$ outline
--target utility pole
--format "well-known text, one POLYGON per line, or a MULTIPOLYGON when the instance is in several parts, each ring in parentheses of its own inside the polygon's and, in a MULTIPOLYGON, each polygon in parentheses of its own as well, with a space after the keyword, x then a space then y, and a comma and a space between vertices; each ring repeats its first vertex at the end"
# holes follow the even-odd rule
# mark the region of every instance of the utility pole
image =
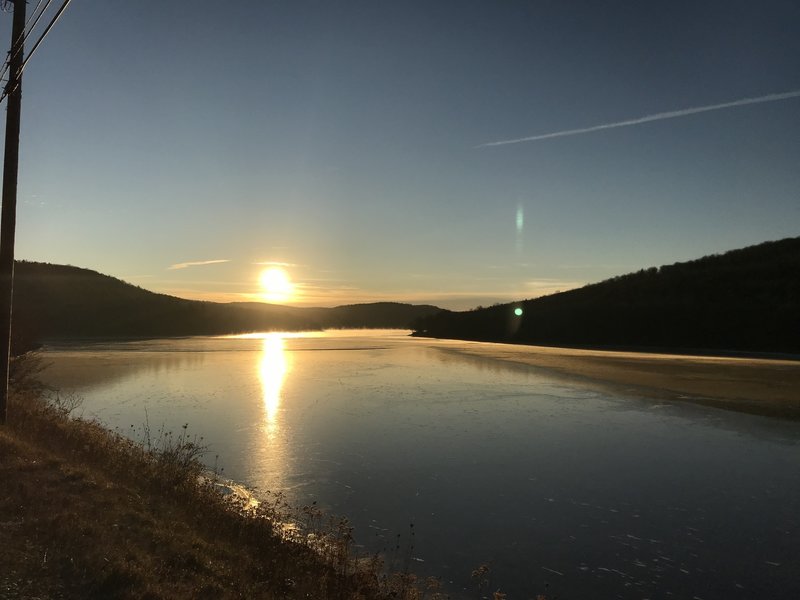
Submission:
POLYGON ((8 81, 6 91, 8 101, 7 106, 2 191, 2 207, 0 211, 0 425, 5 425, 7 418, 8 380, 9 374, 14 263, 14 255, 19 149, 19 138, 21 115, 21 89, 24 46, 24 33, 26 22, 26 0, 14 0, 13 20, 9 61, 8 81))

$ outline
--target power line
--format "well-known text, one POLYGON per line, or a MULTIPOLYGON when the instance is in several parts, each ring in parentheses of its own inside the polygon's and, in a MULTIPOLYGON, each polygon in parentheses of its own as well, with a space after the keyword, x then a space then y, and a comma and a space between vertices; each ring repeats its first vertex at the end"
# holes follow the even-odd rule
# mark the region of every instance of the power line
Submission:
POLYGON ((42 17, 49 7, 52 0, 47 0, 40 12, 36 13, 44 0, 39 0, 35 9, 31 16, 26 24, 26 30, 23 42, 26 41, 29 36, 33 31, 41 17, 42 17))
POLYGON ((40 19, 48 9, 53 0, 47 0, 43 8, 39 11, 40 7, 45 0, 39 0, 31 15, 25 25, 25 30, 24 35, 19 36, 12 44, 8 59, 0 72, 0 81, 5 76, 9 68, 11 62, 21 50, 40 19))
MULTIPOLYGON (((35 52, 38 47, 54 25, 56 23, 67 7, 70 4, 71 0, 65 0, 39 38, 34 44, 28 55, 24 60, 21 68, 21 72, 24 71, 25 66, 35 52)), ((50 0, 48 0, 49 5, 50 0)))
MULTIPOLYGON (((18 81, 24 71, 24 69, 28 62, 44 39, 63 13, 72 0, 65 0, 62 4, 43 32, 34 44, 27 57, 25 57, 17 74, 15 74, 14 79, 18 81)), ((13 90, 6 89, 0 97, 0 102, 8 96, 13 90)), ((49 5, 50 0, 48 0, 49 5)))
POLYGON ((36 15, 39 8, 44 0, 38 0, 37 4, 27 21, 25 26, 26 28, 26 37, 31 29, 35 26, 35 22, 31 25, 29 30, 29 26, 34 17, 38 22, 38 19, 41 15, 47 8, 52 0, 47 0, 47 3, 40 14, 37 17, 36 15))

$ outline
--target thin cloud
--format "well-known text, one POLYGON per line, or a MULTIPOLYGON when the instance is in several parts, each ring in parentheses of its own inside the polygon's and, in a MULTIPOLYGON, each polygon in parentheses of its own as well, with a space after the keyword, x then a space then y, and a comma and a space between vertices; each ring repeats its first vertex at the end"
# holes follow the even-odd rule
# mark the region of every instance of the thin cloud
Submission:
POLYGON ((241 288, 241 282, 231 281, 203 280, 159 279, 153 283, 163 286, 169 286, 177 284, 188 286, 192 286, 196 289, 203 289, 211 287, 218 288, 241 288))
POLYGON ((800 90, 791 91, 741 99, 723 103, 716 104, 658 113, 633 119, 576 129, 566 130, 514 139, 484 143, 474 147, 479 148, 507 145, 590 133, 615 128, 632 126, 650 122, 687 116, 700 113, 713 111, 748 105, 785 100, 800 97, 800 90))
POLYGON ((291 267, 295 267, 300 266, 295 263, 282 262, 278 261, 258 261, 251 264, 262 266, 268 266, 291 267))
POLYGON ((203 266, 213 264, 226 263, 231 261, 228 259, 214 259, 216 260, 199 261, 195 261, 185 262, 173 264, 168 267, 168 270, 177 270, 195 266, 203 266))

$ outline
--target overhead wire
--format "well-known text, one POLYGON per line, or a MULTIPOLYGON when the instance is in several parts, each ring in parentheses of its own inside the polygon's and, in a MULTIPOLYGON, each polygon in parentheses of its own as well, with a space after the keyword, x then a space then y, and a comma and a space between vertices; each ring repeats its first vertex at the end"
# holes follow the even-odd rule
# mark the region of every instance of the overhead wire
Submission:
POLYGON ((8 58, 0 72, 0 79, 1 81, 10 68, 10 64, 13 59, 24 47, 24 43, 33 31, 41 18, 47 10, 53 0, 47 0, 40 12, 39 10, 45 0, 38 0, 37 4, 27 21, 23 33, 17 39, 13 41, 11 49, 8 54, 8 58))
POLYGON ((23 41, 27 40, 40 19, 45 13, 53 0, 46 0, 46 2, 39 12, 39 8, 45 0, 39 0, 26 25, 23 41))
MULTIPOLYGON (((31 25, 30 24, 36 15, 38 11, 44 0, 38 0, 37 4, 28 19, 25 25, 25 29, 27 30, 26 37, 29 33, 35 26, 36 22, 31 25)), ((42 11, 36 19, 37 22, 38 19, 48 7, 51 1, 52 0, 48 0, 42 11)))
POLYGON ((27 63, 33 55, 38 47, 66 9, 69 4, 70 4, 71 0, 64 0, 64 1, 39 38, 35 43, 25 59, 21 68, 21 72, 27 63))
MULTIPOLYGON (((20 77, 24 71, 25 67, 30 59, 36 51, 41 43, 69 5, 72 0, 64 0, 64 1, 58 10, 34 44, 30 51, 23 61, 19 71, 16 75, 16 79, 20 77)), ((13 90, 5 89, 0 98, 1 103, 13 90)), ((51 0, 47 0, 46 8, 49 4, 51 0)))

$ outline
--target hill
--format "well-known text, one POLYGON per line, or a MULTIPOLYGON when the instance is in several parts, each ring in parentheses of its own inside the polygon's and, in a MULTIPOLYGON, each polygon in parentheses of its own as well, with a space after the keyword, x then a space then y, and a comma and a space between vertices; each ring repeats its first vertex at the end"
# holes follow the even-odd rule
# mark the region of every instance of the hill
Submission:
POLYGON ((463 312, 446 311, 420 320, 415 325, 415 335, 434 337, 532 344, 614 348, 800 353, 800 241, 799 237, 769 242, 691 261, 642 270, 570 291, 533 299, 463 312))
POLYGON ((303 308, 255 303, 218 303, 188 300, 151 292, 112 277, 79 267, 20 261, 15 266, 14 308, 13 313, 14 347, 18 351, 46 339, 101 337, 110 338, 229 334, 270 330, 303 330, 346 327, 391 328, 409 328, 416 319, 436 313, 441 309, 433 306, 392 303, 379 303, 323 308, 303 308))

